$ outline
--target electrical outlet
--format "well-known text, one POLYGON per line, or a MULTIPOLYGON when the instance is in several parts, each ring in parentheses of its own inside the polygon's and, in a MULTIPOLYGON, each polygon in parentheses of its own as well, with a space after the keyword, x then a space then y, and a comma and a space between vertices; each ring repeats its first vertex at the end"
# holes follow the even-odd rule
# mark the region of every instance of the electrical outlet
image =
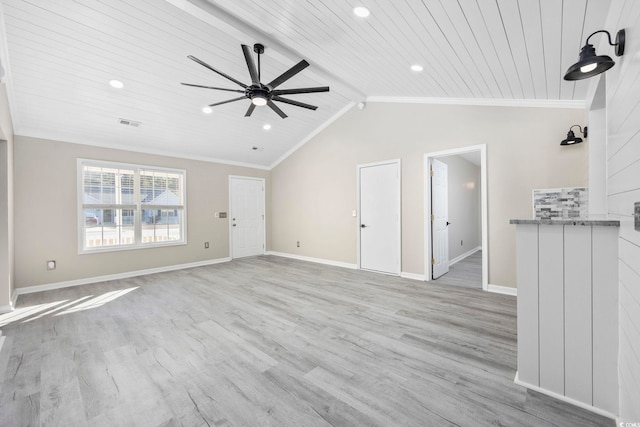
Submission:
POLYGON ((46 262, 47 270, 55 270, 56 268, 56 261, 54 260, 50 260, 46 262))
POLYGON ((300 243, 301 242, 297 241, 297 247, 300 247, 300 243))
POLYGON ((204 248, 207 249, 209 248, 209 242, 204 242, 204 248))

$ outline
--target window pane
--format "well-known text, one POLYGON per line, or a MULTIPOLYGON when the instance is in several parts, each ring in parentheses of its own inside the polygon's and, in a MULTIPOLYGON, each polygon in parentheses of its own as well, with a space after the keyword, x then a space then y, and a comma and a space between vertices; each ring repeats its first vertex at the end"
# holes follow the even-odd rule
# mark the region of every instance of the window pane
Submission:
POLYGON ((184 241, 185 212, 184 199, 185 173, 178 170, 159 170, 152 168, 146 169, 140 166, 107 162, 93 163, 88 160, 81 162, 81 200, 82 204, 81 211, 84 218, 80 218, 81 230, 85 237, 82 249, 112 248, 122 246, 136 247, 142 244, 167 243, 184 241))
POLYGON ((178 241, 182 239, 182 209, 177 209, 173 210, 167 209, 142 209, 142 243, 146 243, 172 241, 178 241))
POLYGON ((134 174, 132 170, 99 167, 85 166, 83 170, 83 204, 134 204, 133 189, 134 174))
POLYGON ((90 248, 129 245, 135 244, 135 236, 133 222, 131 219, 134 215, 133 210, 113 209, 84 209, 85 223, 85 248, 90 248))
POLYGON ((141 170, 140 175, 140 196, 142 204, 155 205, 183 205, 182 185, 183 179, 182 174, 171 173, 145 170, 141 170))
POLYGON ((135 204, 134 191, 134 176, 133 171, 120 170, 120 202, 118 203, 124 204, 131 205, 135 204))

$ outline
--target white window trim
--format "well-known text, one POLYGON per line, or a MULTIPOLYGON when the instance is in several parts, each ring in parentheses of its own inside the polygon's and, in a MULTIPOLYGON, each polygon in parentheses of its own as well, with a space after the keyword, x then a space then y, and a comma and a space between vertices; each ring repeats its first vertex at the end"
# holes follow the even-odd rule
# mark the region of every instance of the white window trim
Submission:
MULTIPOLYGON (((76 203, 77 207, 77 234, 78 254, 87 254, 145 249, 174 246, 180 246, 187 245, 187 174, 185 169, 170 168, 157 166, 90 159, 77 158, 77 199, 76 203), (100 167, 130 169, 139 171, 141 169, 153 171, 163 171, 182 174, 183 178, 183 206, 182 211, 183 215, 182 228, 182 240, 176 241, 137 243, 129 245, 88 248, 84 248, 85 238, 85 224, 83 200, 83 194, 84 190, 83 181, 83 169, 84 165, 100 167)), ((134 183, 134 193, 136 202, 133 206, 137 216, 140 215, 142 206, 139 199, 139 181, 137 178, 134 183)), ((141 235, 141 229, 142 225, 140 220, 134 220, 135 236, 141 235)), ((130 205, 122 205, 123 209, 130 205)))

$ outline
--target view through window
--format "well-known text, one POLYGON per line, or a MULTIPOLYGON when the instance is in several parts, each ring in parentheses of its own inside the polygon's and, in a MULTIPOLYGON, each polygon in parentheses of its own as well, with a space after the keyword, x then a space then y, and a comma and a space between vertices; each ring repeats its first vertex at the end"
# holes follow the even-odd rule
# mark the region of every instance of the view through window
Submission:
POLYGON ((160 245, 185 243, 185 171, 119 163, 79 160, 80 219, 80 251, 88 251, 122 249, 160 245))

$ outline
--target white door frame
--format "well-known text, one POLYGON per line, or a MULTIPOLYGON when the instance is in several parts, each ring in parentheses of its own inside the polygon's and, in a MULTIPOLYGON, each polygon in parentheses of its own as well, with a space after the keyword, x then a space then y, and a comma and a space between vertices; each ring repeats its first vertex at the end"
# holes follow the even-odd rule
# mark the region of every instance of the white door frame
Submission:
POLYGON ((358 269, 361 269, 361 213, 360 209, 361 205, 360 182, 360 170, 366 167, 379 166, 389 164, 397 164, 399 172, 398 187, 398 194, 399 196, 397 204, 398 222, 398 239, 399 257, 396 275, 401 275, 402 256, 401 227, 402 222, 401 209, 402 192, 401 184, 402 178, 401 159, 394 159, 392 160, 362 164, 358 164, 356 167, 357 181, 357 238, 357 263, 358 269))
POLYGON ((233 248, 232 211, 231 213, 232 205, 232 184, 231 186, 232 179, 241 179, 259 181, 262 183, 264 191, 262 192, 263 196, 263 207, 264 211, 263 216, 263 247, 261 255, 265 255, 266 251, 266 182, 265 178, 252 177, 248 176, 228 175, 228 213, 227 217, 228 221, 229 237, 229 255, 230 259, 234 259, 233 248))
POLYGON ((431 187, 430 166, 432 158, 443 157, 476 151, 480 151, 481 157, 481 213, 482 235, 482 289, 488 291, 488 258, 489 254, 488 239, 488 222, 487 177, 486 144, 477 145, 447 150, 429 153, 425 153, 424 158, 424 177, 425 191, 424 204, 425 254, 425 280, 429 281, 433 280, 430 260, 432 259, 432 235, 430 215, 431 215, 431 187))

